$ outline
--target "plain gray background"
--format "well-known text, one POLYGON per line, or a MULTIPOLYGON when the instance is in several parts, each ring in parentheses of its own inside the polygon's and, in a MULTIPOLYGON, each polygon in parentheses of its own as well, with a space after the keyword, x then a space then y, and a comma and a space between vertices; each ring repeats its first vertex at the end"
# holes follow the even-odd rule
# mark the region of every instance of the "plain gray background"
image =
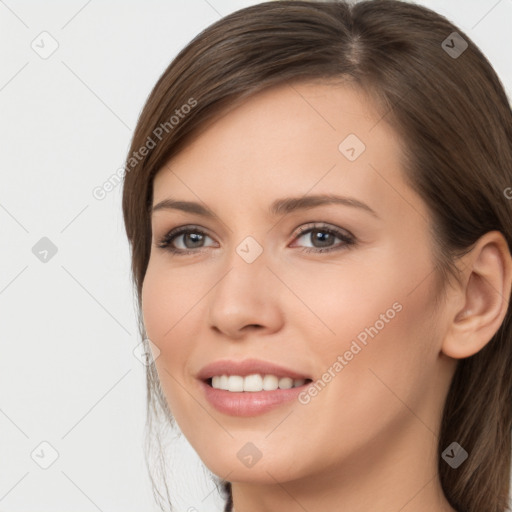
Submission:
MULTIPOLYGON (((145 418, 145 390, 144 367, 133 352, 138 343, 128 249, 121 213, 121 185, 99 200, 91 193, 122 166, 139 113, 151 89, 176 53, 203 28, 230 12, 258 2, 228 0, 74 1, 48 2, 0 0, 1 65, 0 70, 0 124, 2 147, 0 194, 0 304, 2 329, 0 360, 0 511, 74 512, 155 510, 143 461, 143 429, 145 418), (40 466, 51 462, 54 449, 59 456, 46 470, 40 466)), ((512 0, 431 0, 418 2, 444 14, 470 36, 489 58, 510 93, 512 86, 512 0)), ((184 439, 176 445, 172 490, 180 511, 193 507, 201 512, 221 510, 221 503, 199 460, 184 439)))

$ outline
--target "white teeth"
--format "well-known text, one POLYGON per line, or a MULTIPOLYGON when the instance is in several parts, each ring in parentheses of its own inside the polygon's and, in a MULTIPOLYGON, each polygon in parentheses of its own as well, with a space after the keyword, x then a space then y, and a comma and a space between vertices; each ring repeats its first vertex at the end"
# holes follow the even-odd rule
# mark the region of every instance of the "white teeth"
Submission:
POLYGON ((218 386, 220 389, 228 389, 228 385, 229 379, 227 375, 223 375, 219 377, 219 381, 218 386))
POLYGON ((276 376, 272 375, 265 375, 263 379, 263 387, 262 385, 263 390, 274 390, 278 389, 279 385, 279 380, 276 376))
POLYGON ((240 392, 244 391, 248 392, 269 391, 278 389, 289 389, 293 387, 301 386, 305 383, 305 379, 293 379, 289 377, 285 377, 279 378, 273 375, 250 374, 244 377, 235 375, 224 375, 212 377, 212 387, 217 389, 226 390, 232 392, 240 392))
POLYGON ((283 378, 279 380, 279 385, 280 389, 289 389, 293 387, 293 379, 289 378, 283 378))
POLYGON ((228 390, 231 391, 236 392, 240 392, 244 390, 244 378, 241 376, 235 376, 233 375, 228 377, 228 390))
MULTIPOLYGON (((243 378, 243 391, 258 391, 263 389, 263 378, 258 374, 252 374, 254 375, 249 375, 243 378)), ((229 390, 231 391, 231 387, 229 390)))

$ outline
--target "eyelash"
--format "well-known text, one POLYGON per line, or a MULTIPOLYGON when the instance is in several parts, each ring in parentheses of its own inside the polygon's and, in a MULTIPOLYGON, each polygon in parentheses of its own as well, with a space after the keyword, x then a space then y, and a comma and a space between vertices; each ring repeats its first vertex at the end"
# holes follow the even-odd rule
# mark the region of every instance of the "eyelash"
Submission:
MULTIPOLYGON (((343 245, 335 247, 323 248, 315 248, 305 247, 301 249, 301 252, 310 253, 323 253, 346 249, 356 244, 356 238, 346 231, 342 231, 323 225, 317 225, 299 228, 298 232, 294 239, 299 238, 305 234, 316 230, 330 234, 343 241, 343 245)), ((166 234, 158 241, 157 246, 174 254, 179 255, 196 254, 206 248, 190 249, 179 249, 172 247, 171 243, 181 235, 185 234, 194 233, 209 237, 209 235, 200 228, 192 225, 179 227, 172 230, 166 234)))

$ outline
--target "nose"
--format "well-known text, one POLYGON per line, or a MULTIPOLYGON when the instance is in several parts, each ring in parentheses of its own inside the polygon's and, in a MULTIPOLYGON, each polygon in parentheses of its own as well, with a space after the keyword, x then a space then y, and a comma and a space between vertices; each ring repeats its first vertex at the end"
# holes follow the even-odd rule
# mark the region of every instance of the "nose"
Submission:
POLYGON ((267 265, 264 251, 255 261, 248 263, 235 252, 226 264, 227 269, 209 294, 209 320, 211 328, 232 339, 241 339, 249 332, 260 331, 261 335, 274 333, 281 328, 284 316, 281 307, 282 285, 267 265))

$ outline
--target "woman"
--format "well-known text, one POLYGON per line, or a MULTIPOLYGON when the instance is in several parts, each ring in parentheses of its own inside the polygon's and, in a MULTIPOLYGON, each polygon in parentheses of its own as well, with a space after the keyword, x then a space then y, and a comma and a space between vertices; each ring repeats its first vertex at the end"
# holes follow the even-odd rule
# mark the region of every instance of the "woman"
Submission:
POLYGON ((141 112, 126 163, 123 210, 140 313, 141 336, 156 358, 148 368, 148 426, 160 412, 166 425, 177 425, 226 492, 226 511, 298 510, 505 512, 508 503, 510 471, 512 328, 509 304, 512 284, 512 193, 512 117, 509 101, 493 68, 468 36, 444 18, 424 7, 390 0, 356 2, 267 2, 240 10, 211 25, 182 50, 159 79, 141 112))

